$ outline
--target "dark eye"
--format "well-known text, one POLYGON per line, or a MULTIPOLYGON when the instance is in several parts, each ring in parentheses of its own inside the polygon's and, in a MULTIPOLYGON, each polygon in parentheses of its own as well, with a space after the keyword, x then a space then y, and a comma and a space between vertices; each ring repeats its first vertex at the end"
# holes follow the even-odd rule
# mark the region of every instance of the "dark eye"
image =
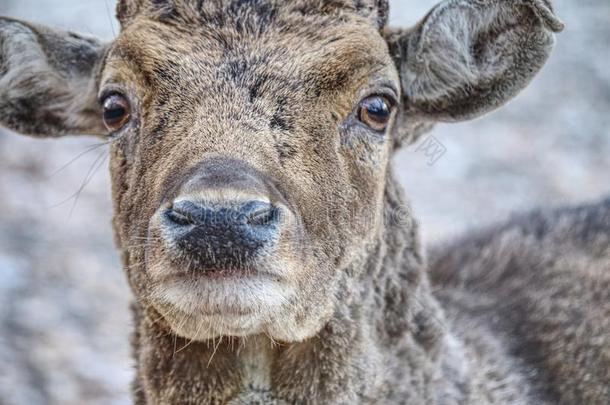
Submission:
POLYGON ((123 96, 119 94, 113 94, 103 99, 103 120, 106 127, 110 132, 115 132, 121 129, 130 121, 131 115, 131 107, 129 101, 123 96))
POLYGON ((385 131, 390 121, 392 111, 391 110, 391 104, 388 99, 382 96, 371 96, 360 102, 358 112, 358 119, 366 125, 375 130, 380 132, 385 131))

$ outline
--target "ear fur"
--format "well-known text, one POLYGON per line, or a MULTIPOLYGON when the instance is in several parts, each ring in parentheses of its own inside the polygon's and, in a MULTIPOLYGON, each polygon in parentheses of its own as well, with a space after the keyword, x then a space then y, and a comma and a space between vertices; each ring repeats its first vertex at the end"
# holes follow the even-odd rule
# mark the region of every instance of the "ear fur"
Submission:
POLYGON ((116 17, 120 23, 123 27, 133 18, 138 11, 139 7, 139 1, 131 0, 118 0, 116 7, 116 17))
POLYGON ((472 119, 499 107, 511 99, 527 86, 549 58, 554 44, 554 33, 563 30, 563 25, 555 16, 548 0, 446 0, 435 8, 414 28, 407 30, 391 30, 387 32, 388 42, 401 76, 405 110, 402 115, 412 121, 437 121, 452 122, 472 119))
POLYGON ((96 101, 96 76, 104 54, 105 47, 96 40, 68 32, 55 30, 7 18, 0 17, 0 125, 23 134, 49 137, 73 134, 84 134, 101 135, 106 132, 101 119, 101 113, 96 101))
MULTIPOLYGON (((116 8, 116 16, 120 23, 122 27, 126 27, 133 18, 140 12, 144 5, 147 0, 118 0, 116 8)), ((162 1, 156 1, 156 3, 162 3, 162 1)))
POLYGON ((146 14, 158 17, 179 15, 178 10, 187 10, 190 12, 201 10, 204 5, 208 0, 191 1, 161 0, 118 0, 116 8, 116 16, 120 23, 122 28, 126 28, 139 14, 146 14))

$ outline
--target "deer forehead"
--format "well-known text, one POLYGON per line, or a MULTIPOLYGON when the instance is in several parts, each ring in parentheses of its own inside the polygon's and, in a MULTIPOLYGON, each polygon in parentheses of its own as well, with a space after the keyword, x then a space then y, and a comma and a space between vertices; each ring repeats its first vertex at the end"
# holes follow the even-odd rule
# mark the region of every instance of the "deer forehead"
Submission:
POLYGON ((102 82, 130 83, 146 92, 183 89, 187 94, 197 92, 211 94, 225 93, 237 87, 248 87, 252 93, 273 93, 294 99, 300 94, 320 96, 327 90, 334 92, 361 88, 374 78, 385 77, 395 81, 398 88, 398 75, 385 41, 376 28, 363 21, 353 21, 335 24, 321 32, 326 17, 321 17, 321 25, 300 23, 296 28, 294 22, 278 22, 259 31, 244 31, 239 27, 240 21, 225 19, 222 26, 210 26, 196 22, 191 25, 176 26, 148 18, 140 18, 128 26, 111 46, 106 61, 102 82), (227 89, 226 83, 232 83, 231 89, 227 89))

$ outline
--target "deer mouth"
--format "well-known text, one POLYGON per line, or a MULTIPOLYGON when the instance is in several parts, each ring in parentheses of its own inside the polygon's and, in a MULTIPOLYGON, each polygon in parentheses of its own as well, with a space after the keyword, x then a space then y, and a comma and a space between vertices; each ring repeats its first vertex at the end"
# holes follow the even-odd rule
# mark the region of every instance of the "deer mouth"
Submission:
POLYGON ((178 204, 162 206, 151 222, 149 233, 149 245, 146 252, 146 271, 150 279, 151 303, 168 322, 175 333, 185 338, 203 340, 221 336, 246 336, 265 332, 267 319, 275 318, 296 296, 299 267, 295 259, 299 254, 289 255, 285 253, 295 249, 293 229, 285 225, 285 207, 256 203, 244 208, 244 204, 240 203, 229 209, 223 209, 220 216, 200 212, 198 218, 189 218, 181 210, 178 218, 169 218, 168 210, 176 211, 184 207, 178 204), (252 212, 251 217, 244 215, 243 211, 252 212), (204 225, 192 221, 207 221, 204 225))
POLYGON ((146 304, 165 320, 172 333, 191 340, 204 341, 225 336, 242 337, 266 334, 278 341, 300 341, 311 336, 332 313, 330 302, 335 285, 330 281, 333 267, 316 254, 322 249, 312 242, 302 218, 284 204, 260 199, 225 204, 219 209, 213 204, 197 202, 198 206, 207 206, 209 211, 188 215, 194 207, 176 202, 162 204, 149 222, 144 258, 146 304), (234 246, 239 238, 242 252, 222 256, 227 250, 229 241, 234 246), (313 307, 323 307, 322 312, 311 312, 313 307), (175 217, 170 211, 179 211, 175 217), (198 242, 191 238, 202 238, 198 242))
POLYGON ((238 269, 207 269, 195 273, 185 274, 175 273, 161 278, 152 289, 152 301, 154 306, 169 323, 176 334, 186 338, 200 340, 212 339, 221 336, 247 336, 265 332, 265 320, 275 317, 284 305, 292 300, 295 294, 294 288, 279 277, 270 272, 262 270, 258 271, 238 269))
POLYGON ((232 279, 244 279, 253 278, 274 280, 280 282, 281 276, 262 270, 251 267, 237 268, 223 268, 218 267, 214 268, 195 268, 188 270, 185 274, 184 270, 180 270, 161 278, 159 282, 163 284, 179 283, 184 282, 192 282, 216 280, 221 281, 225 280, 229 281, 232 279))

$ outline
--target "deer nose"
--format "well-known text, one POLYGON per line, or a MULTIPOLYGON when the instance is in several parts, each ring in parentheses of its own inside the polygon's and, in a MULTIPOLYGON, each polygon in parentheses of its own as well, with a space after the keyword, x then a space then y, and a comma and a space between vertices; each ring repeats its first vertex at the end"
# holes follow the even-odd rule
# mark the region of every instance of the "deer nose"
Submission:
POLYGON ((216 270, 239 267, 247 267, 248 261, 254 258, 262 251, 276 242, 279 233, 280 209, 265 201, 251 201, 227 204, 211 203, 182 200, 173 203, 164 213, 164 223, 166 230, 166 235, 170 240, 173 247, 198 262, 199 267, 216 270))

